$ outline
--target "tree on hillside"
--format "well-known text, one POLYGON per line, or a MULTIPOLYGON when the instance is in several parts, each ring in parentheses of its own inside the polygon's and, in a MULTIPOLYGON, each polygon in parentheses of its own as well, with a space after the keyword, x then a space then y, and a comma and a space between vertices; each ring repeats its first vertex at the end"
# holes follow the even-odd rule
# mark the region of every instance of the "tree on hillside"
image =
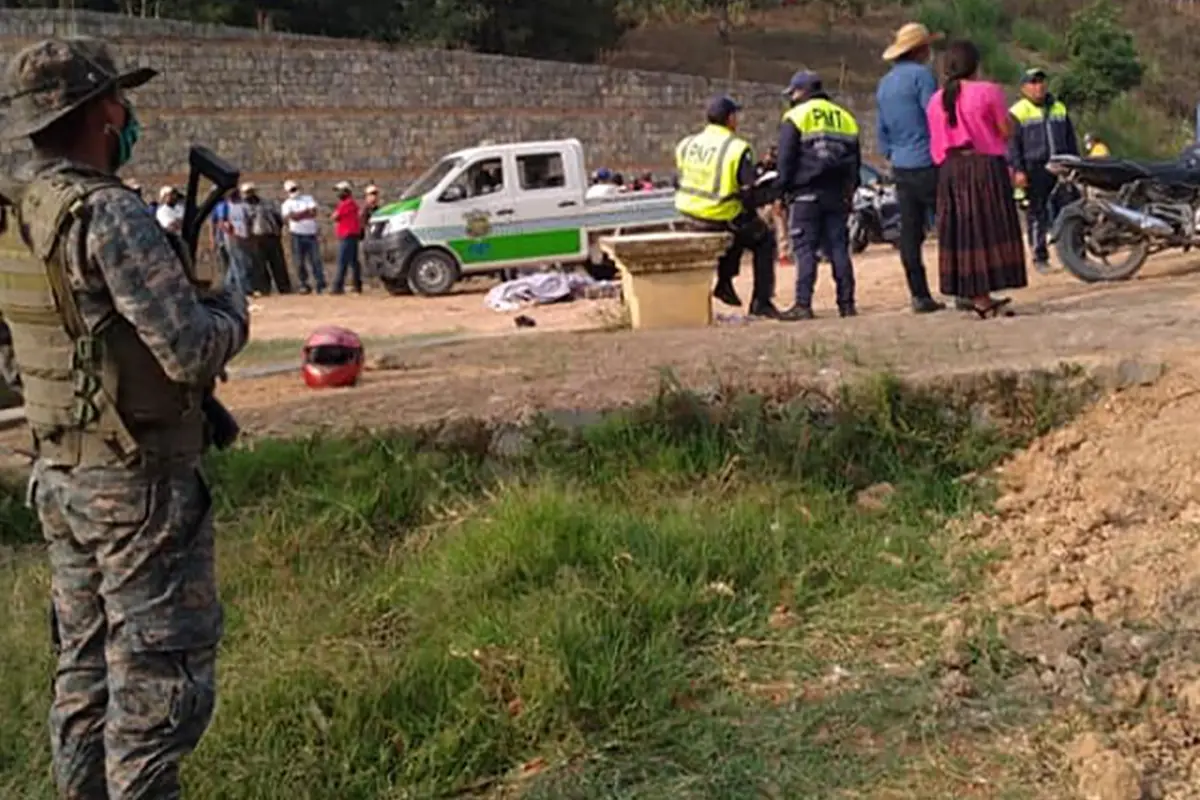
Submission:
POLYGON ((0 0, 0 7, 73 7, 80 10, 120 12, 135 16, 158 17, 261 28, 267 19, 274 30, 348 38, 380 39, 468 49, 499 54, 574 61, 590 61, 617 42, 625 28, 615 0, 303 0, 89 0, 0 0))
POLYGON ((1144 70, 1138 56, 1132 35, 1121 23, 1118 10, 1110 0, 1099 0, 1091 6, 1074 14, 1067 36, 1068 68, 1060 77, 1056 88, 1058 96, 1070 105, 1095 109, 1105 107, 1124 92, 1140 85, 1144 70))

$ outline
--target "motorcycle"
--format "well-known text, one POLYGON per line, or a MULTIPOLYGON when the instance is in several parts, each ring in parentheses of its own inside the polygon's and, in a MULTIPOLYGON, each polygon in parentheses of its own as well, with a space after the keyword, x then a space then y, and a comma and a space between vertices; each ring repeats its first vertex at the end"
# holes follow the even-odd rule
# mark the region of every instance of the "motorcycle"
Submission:
POLYGON ((881 179, 868 183, 863 183, 854 192, 848 230, 851 252, 855 254, 862 253, 871 243, 888 243, 898 247, 900 235, 900 216, 895 185, 888 181, 881 179))
POLYGON ((1144 163, 1110 158, 1053 157, 1047 167, 1061 185, 1076 191, 1081 198, 1065 206, 1057 216, 1049 238, 1066 270, 1087 283, 1127 280, 1136 275, 1151 254, 1177 248, 1186 251, 1200 244, 1200 228, 1196 225, 1200 209, 1200 147, 1192 147, 1173 162, 1144 163))

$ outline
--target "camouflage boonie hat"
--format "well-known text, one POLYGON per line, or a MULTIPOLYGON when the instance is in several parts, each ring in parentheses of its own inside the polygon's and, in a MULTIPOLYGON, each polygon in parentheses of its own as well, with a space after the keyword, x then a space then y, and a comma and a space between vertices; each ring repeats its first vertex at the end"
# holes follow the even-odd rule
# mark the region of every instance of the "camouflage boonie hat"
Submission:
POLYGON ((156 70, 144 67, 123 73, 119 71, 109 48, 103 41, 86 36, 60 39, 48 39, 26 47, 9 62, 6 72, 6 93, 1 102, 4 116, 0 134, 4 139, 15 139, 37 133, 88 101, 113 88, 132 89, 144 84, 158 74, 156 70))

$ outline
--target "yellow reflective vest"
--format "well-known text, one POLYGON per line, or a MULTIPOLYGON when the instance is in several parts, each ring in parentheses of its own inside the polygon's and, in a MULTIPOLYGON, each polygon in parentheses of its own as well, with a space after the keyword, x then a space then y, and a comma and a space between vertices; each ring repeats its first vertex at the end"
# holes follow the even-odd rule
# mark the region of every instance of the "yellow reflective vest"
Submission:
POLYGON ((679 184, 675 196, 675 207, 681 214, 698 219, 719 222, 731 221, 742 213, 744 208, 739 192, 737 172, 742 158, 750 149, 750 145, 725 126, 710 124, 698 134, 684 138, 676 147, 676 164, 679 175, 679 184))
POLYGON ((1045 164, 1052 155, 1078 154, 1078 147, 1066 107, 1062 102, 1052 101, 1049 106, 1036 104, 1027 98, 1022 98, 1010 107, 1010 113, 1019 125, 1010 143, 1010 164, 1019 171, 1027 171, 1032 167, 1045 164))
POLYGON ((794 188, 832 189, 842 193, 846 184, 855 184, 860 157, 859 128, 857 121, 849 110, 823 97, 814 97, 791 108, 783 116, 783 121, 794 126, 800 135, 800 151, 791 175, 781 176, 786 184, 794 188))
POLYGON ((785 113, 783 119, 792 122, 800 132, 803 140, 828 139, 846 141, 857 141, 859 134, 859 128, 856 120, 850 111, 824 98, 814 98, 795 105, 785 113))

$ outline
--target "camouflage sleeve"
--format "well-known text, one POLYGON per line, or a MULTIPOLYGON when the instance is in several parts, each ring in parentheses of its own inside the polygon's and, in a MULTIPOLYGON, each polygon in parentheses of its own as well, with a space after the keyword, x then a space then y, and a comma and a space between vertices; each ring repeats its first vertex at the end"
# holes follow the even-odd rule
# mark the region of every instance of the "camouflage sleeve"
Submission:
POLYGON ((172 381, 193 385, 207 385, 244 346, 249 334, 249 318, 245 297, 234 292, 220 292, 205 300, 188 280, 182 265, 165 234, 147 208, 134 194, 120 189, 102 189, 89 198, 90 215, 86 232, 85 252, 104 280, 116 312, 129 321, 172 381))

